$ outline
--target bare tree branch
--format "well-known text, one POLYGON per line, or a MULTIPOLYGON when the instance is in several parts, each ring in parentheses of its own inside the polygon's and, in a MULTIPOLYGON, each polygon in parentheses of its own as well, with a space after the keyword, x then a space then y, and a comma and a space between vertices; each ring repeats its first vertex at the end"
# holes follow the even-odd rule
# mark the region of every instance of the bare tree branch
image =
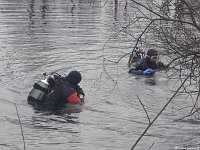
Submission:
POLYGON ((138 95, 137 96, 137 97, 145 112, 148 119, 149 123, 151 122, 150 118, 144 106, 144 105, 140 99, 138 95))
POLYGON ((150 12, 151 12, 157 16, 163 19, 164 20, 169 21, 178 22, 190 25, 196 27, 200 32, 200 26, 193 24, 193 21, 192 23, 187 21, 177 20, 178 19, 167 18, 164 16, 163 16, 156 12, 144 5, 134 0, 130 0, 135 3, 136 3, 136 4, 141 6, 146 9, 150 12))
POLYGON ((147 127, 140 136, 132 147, 131 150, 133 150, 141 139, 146 133, 148 130, 153 124, 165 109, 170 103, 178 93, 183 86, 192 74, 193 72, 196 68, 195 66, 190 73, 185 79, 182 83, 178 88, 176 91, 170 99, 163 107, 160 111, 155 117, 152 121, 152 123, 151 121, 147 127))

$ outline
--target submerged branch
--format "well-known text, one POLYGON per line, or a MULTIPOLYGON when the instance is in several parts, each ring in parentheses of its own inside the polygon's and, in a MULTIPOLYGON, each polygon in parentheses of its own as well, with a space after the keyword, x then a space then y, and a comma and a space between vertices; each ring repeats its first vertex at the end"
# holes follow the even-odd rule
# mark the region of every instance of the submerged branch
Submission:
POLYGON ((144 105, 140 99, 138 95, 137 96, 137 97, 145 112, 148 119, 149 123, 151 123, 150 117, 149 116, 144 106, 144 105))
POLYGON ((26 150, 25 142, 25 138, 23 132, 22 124, 21 121, 18 110, 17 106, 15 102, 15 100, 13 103, 15 107, 17 116, 18 118, 19 123, 21 131, 22 138, 23 140, 24 150, 26 150))

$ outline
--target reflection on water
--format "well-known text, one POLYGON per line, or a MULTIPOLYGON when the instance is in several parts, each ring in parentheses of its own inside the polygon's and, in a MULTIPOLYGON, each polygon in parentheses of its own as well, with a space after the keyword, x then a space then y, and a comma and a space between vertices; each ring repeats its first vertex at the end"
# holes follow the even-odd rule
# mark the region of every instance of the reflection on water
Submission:
POLYGON ((145 83, 152 86, 156 85, 156 79, 152 78, 147 78, 145 81, 145 83))
MULTIPOLYGON (((131 2, 127 0, 125 1, 116 0, 103 2, 103 1, 74 0, 70 1, 60 0, 17 0, 13 1, 5 0, 0 0, 0 59, 0 104, 1 102, 0 116, 1 124, 0 149, 23 149, 21 133, 15 109, 14 110, 13 101, 17 104, 24 132, 26 145, 27 149, 36 150, 42 149, 45 150, 63 149, 78 150, 92 150, 96 149, 105 150, 112 149, 117 150, 130 149, 133 143, 148 124, 148 119, 137 98, 138 95, 148 111, 150 117, 153 118, 171 95, 168 91, 166 85, 166 80, 159 74, 152 78, 137 78, 133 76, 128 76, 127 59, 123 59, 118 65, 108 62, 103 62, 104 58, 116 60, 123 55, 131 51, 132 43, 131 39, 120 34, 116 34, 116 31, 131 21, 131 14, 135 13, 131 6, 131 2), (49 73, 57 70, 59 74, 65 74, 74 69, 81 71, 83 78, 81 85, 86 94, 85 104, 81 106, 67 106, 61 109, 52 109, 41 107, 28 105, 26 99, 29 92, 35 82, 43 77, 42 73, 46 72, 49 73)), ((175 115, 171 112, 175 111, 172 104, 166 111, 141 142, 142 144, 138 145, 138 149, 148 149, 155 140, 154 150, 168 149, 175 145, 188 144, 197 143, 198 139, 196 128, 198 128, 198 123, 191 126, 190 122, 171 122, 175 115)), ((130 30, 137 34, 141 31, 135 27, 130 30)), ((130 32, 128 27, 122 32, 130 32)), ((185 105, 176 101, 180 106, 185 105)))
POLYGON ((79 113, 82 111, 82 104, 78 105, 71 104, 67 104, 64 106, 56 107, 48 106, 44 104, 34 103, 29 103, 33 108, 35 111, 35 113, 39 113, 42 112, 40 113, 50 114, 50 115, 52 114, 60 116, 62 116, 66 114, 70 114, 79 113))

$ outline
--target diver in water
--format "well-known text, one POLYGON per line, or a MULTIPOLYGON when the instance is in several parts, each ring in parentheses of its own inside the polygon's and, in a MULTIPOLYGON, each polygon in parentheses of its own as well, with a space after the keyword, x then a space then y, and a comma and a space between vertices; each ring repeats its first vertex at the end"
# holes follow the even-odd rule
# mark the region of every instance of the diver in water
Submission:
POLYGON ((156 72, 154 71, 158 69, 161 69, 159 70, 164 69, 168 67, 162 62, 158 61, 159 57, 158 59, 158 53, 157 51, 153 49, 149 49, 147 52, 147 55, 142 59, 138 59, 131 64, 129 69, 129 73, 135 74, 138 75, 152 75, 156 72))
POLYGON ((76 71, 71 71, 66 77, 56 76, 54 76, 54 79, 50 78, 49 81, 50 87, 50 91, 47 95, 45 99, 46 103, 52 105, 56 105, 54 106, 61 105, 67 103, 71 103, 78 104, 82 102, 83 102, 83 98, 85 95, 83 91, 78 84, 79 84, 82 78, 80 72, 76 71))
POLYGON ((50 76, 44 80, 42 80, 34 84, 34 87, 29 94, 28 99, 29 102, 34 102, 39 103, 56 106, 61 106, 67 103, 71 103, 78 104, 84 101, 84 97, 85 95, 81 87, 78 85, 82 79, 80 72, 76 71, 71 71, 68 75, 64 77, 58 74, 53 75, 55 76, 50 76))

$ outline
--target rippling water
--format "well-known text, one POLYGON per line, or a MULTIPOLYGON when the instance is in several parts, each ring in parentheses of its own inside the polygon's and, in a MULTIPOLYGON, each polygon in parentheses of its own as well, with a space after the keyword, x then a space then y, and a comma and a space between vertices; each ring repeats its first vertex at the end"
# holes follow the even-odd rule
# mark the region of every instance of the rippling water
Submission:
MULTIPOLYGON (((168 89, 167 80, 159 74, 153 79, 143 78, 130 76, 128 73, 127 63, 128 57, 126 57, 117 65, 104 59, 117 60, 126 53, 131 52, 131 40, 121 35, 116 34, 117 30, 125 24, 128 23, 127 16, 135 11, 128 7, 124 1, 115 3, 111 1, 103 2, 84 0, 67 1, 63 0, 0 0, 0 55, 1 59, 0 64, 0 116, 1 136, 0 149, 4 150, 10 149, 14 150, 23 149, 23 144, 20 127, 13 102, 16 103, 22 123, 23 131, 27 150, 53 150, 57 149, 62 150, 66 149, 73 150, 123 150, 130 149, 139 136, 148 124, 148 120, 145 113, 140 104, 137 95, 142 100, 152 119, 155 116, 171 95, 168 89), (62 110, 51 111, 36 109, 27 104, 26 98, 34 82, 42 78, 42 73, 56 71, 61 74, 65 74, 74 69, 81 71, 83 78, 81 85, 86 94, 85 104, 81 106, 68 105, 66 109, 62 110)), ((152 149, 157 150, 164 150, 175 149, 176 146, 193 145, 199 143, 199 123, 191 121, 181 122, 171 121, 177 117, 173 110, 173 103, 164 113, 141 141, 136 149, 148 149, 154 143, 152 149)), ((183 106, 182 102, 177 102, 177 105, 183 106)))

